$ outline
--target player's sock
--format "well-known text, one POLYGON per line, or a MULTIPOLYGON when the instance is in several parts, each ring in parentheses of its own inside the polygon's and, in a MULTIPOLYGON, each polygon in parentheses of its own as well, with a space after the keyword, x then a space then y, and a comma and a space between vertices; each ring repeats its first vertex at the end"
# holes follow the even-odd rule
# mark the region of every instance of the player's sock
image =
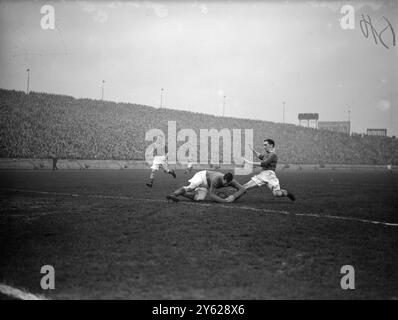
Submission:
POLYGON ((154 179, 150 179, 150 182, 145 184, 149 187, 152 187, 153 185, 153 183, 154 179))
POLYGON ((292 193, 288 192, 286 196, 292 201, 295 201, 295 197, 292 193))
POLYGON ((280 190, 278 190, 274 192, 274 195, 278 197, 288 197, 291 201, 295 201, 295 196, 291 193, 286 190, 282 189, 280 190))
POLYGON ((172 178, 176 178, 176 175, 174 170, 172 169, 170 171, 169 169, 169 174, 170 174, 174 177, 172 178))
POLYGON ((178 197, 173 194, 169 194, 171 195, 168 195, 165 197, 169 200, 171 200, 175 202, 179 202, 179 201, 178 197))

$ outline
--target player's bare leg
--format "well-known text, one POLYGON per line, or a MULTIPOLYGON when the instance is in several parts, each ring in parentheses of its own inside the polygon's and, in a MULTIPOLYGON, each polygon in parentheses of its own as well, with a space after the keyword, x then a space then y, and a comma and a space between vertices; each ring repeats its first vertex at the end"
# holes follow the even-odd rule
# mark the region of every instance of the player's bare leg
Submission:
MULTIPOLYGON (((295 196, 291 193, 284 189, 276 189, 272 190, 272 194, 276 197, 288 197, 291 201, 295 201, 295 196)), ((255 187, 258 187, 256 183, 252 180, 250 181, 244 185, 242 186, 246 189, 244 190, 248 190, 255 187)))
POLYGON ((238 199, 244 195, 247 191, 248 190, 253 188, 257 188, 258 186, 254 181, 250 180, 250 181, 243 185, 243 187, 244 189, 235 193, 234 196, 234 201, 238 199))
POLYGON ((182 187, 178 189, 172 193, 166 196, 167 199, 170 200, 174 200, 172 201, 177 202, 179 201, 178 196, 183 195, 187 192, 186 191, 184 187, 182 187))
POLYGON ((153 172, 152 170, 149 178, 150 182, 148 183, 145 184, 149 187, 152 187, 153 186, 154 178, 154 170, 153 172))
POLYGON ((193 201, 195 201, 195 193, 193 192, 187 192, 181 195, 182 196, 189 199, 193 201))
MULTIPOLYGON (((243 185, 244 190, 237 192, 234 196, 234 201, 238 199, 246 193, 248 189, 256 188, 259 186, 252 180, 250 180, 250 181, 243 185)), ((274 189, 272 192, 275 197, 288 197, 291 201, 295 201, 295 196, 291 193, 286 190, 282 189, 276 190, 274 189)))
POLYGON ((174 169, 169 169, 166 171, 169 175, 170 174, 174 177, 172 178, 176 178, 176 175, 174 169))
POLYGON ((246 191, 252 188, 258 187, 256 183, 254 183, 251 179, 250 181, 243 185, 243 189, 240 190, 236 192, 232 195, 230 197, 234 196, 232 201, 234 201, 238 199, 248 192, 246 191))
POLYGON ((243 186, 244 189, 247 190, 254 188, 256 188, 259 186, 252 180, 249 181, 245 184, 243 186))
MULTIPOLYGON (((291 201, 295 201, 295 196, 291 193, 286 190, 282 189, 275 189, 271 191, 275 197, 288 197, 291 201)), ((258 185, 252 180, 251 180, 244 185, 242 186, 244 187, 246 191, 252 188, 258 187, 258 185)), ((240 197, 241 195, 237 196, 240 197)), ((235 199, 237 199, 236 197, 235 199)), ((242 194, 243 196, 243 193, 242 194)))
POLYGON ((172 201, 177 202, 179 201, 178 196, 183 196, 194 200, 193 197, 191 198, 190 193, 192 190, 185 187, 181 187, 172 193, 166 196, 168 197, 165 197, 169 200, 174 200, 172 201))

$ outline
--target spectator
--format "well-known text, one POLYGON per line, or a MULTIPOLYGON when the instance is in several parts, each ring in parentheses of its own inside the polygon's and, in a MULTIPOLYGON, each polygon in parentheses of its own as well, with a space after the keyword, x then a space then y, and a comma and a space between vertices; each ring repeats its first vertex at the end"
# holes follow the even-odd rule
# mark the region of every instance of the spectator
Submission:
POLYGON ((319 164, 388 164, 397 165, 398 153, 398 140, 384 137, 374 137, 355 135, 350 136, 327 131, 320 131, 288 124, 280 124, 264 121, 219 117, 191 112, 156 108, 133 104, 103 102, 87 99, 77 99, 67 96, 31 92, 28 96, 24 92, 0 89, 0 157, 47 158, 49 150, 54 150, 53 163, 53 170, 57 169, 57 159, 62 158, 91 159, 113 159, 118 160, 143 159, 146 147, 150 143, 145 141, 145 134, 149 129, 158 128, 167 134, 167 121, 176 120, 178 128, 191 128, 199 135, 200 129, 251 128, 254 133, 254 145, 261 145, 264 138, 272 137, 278 144, 278 155, 282 163, 319 164))

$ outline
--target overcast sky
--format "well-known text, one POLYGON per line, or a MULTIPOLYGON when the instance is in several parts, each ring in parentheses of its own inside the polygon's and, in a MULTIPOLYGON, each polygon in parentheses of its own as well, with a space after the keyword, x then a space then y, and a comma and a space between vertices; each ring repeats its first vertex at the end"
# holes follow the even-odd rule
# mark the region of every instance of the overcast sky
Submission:
POLYGON ((136 103, 160 107, 160 89, 164 88, 164 107, 221 115, 224 95, 226 96, 226 115, 230 116, 282 122, 282 104, 286 102, 285 122, 298 124, 297 115, 301 112, 318 112, 322 121, 346 120, 351 109, 352 130, 363 133, 367 128, 387 128, 389 134, 398 135, 398 47, 392 45, 392 33, 389 28, 382 33, 382 39, 390 48, 385 48, 379 41, 376 45, 371 32, 367 38, 363 35, 360 25, 361 15, 369 15, 376 30, 380 32, 388 25, 383 16, 390 21, 397 38, 398 32, 398 1, 380 2, 303 2, 229 1, 207 2, 199 1, 125 2, 57 1, 53 2, 31 1, 0 1, 0 88, 26 90, 26 69, 30 67, 30 90, 101 99, 101 81, 105 80, 105 100, 136 103), (55 8, 55 30, 42 30, 40 9, 47 3, 55 8), (355 30, 342 30, 339 19, 344 16, 339 9, 350 3, 355 9, 355 30))

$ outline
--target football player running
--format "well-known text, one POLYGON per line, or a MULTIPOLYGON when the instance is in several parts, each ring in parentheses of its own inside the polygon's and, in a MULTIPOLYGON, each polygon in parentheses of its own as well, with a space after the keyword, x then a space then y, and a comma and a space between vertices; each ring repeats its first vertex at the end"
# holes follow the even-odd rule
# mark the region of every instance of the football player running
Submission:
POLYGON ((165 148, 165 155, 161 155, 159 156, 157 155, 157 151, 155 149, 155 154, 151 168, 151 173, 149 178, 150 182, 145 184, 149 187, 152 187, 153 185, 154 180, 155 172, 159 171, 162 168, 164 172, 165 172, 171 175, 176 179, 176 175, 174 170, 173 169, 169 169, 168 164, 168 150, 166 146, 165 148))

